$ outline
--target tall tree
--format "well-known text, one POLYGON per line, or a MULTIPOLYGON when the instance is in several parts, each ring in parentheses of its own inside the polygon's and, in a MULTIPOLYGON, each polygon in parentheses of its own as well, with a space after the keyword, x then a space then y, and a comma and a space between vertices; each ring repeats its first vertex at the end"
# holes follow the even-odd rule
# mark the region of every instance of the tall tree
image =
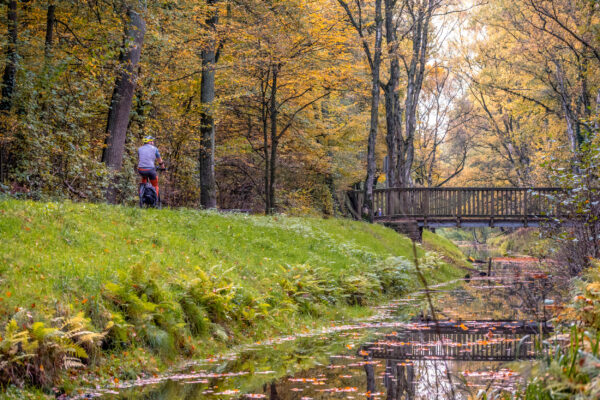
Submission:
POLYGON ((51 54, 53 43, 53 39, 56 20, 55 14, 56 10, 56 5, 53 3, 49 3, 46 16, 46 29, 44 45, 44 55, 46 63, 51 56, 51 54))
MULTIPOLYGON (((120 171, 122 164, 132 102, 137 80, 138 68, 146 27, 145 21, 141 13, 130 6, 126 6, 126 19, 123 45, 119 60, 119 70, 111 100, 106 129, 107 136, 101 160, 114 172, 120 171)), ((112 184, 107 192, 107 201, 116 202, 116 193, 112 184)))
POLYGON ((362 0, 355 0, 356 10, 356 16, 346 1, 342 0, 337 0, 345 11, 350 22, 358 34, 362 44, 364 52, 370 67, 371 73, 371 115, 367 149, 367 176, 365 182, 365 205, 367 208, 370 220, 372 220, 374 215, 373 198, 373 190, 375 182, 376 166, 375 152, 376 146, 376 140, 378 132, 378 126, 380 94, 380 83, 382 52, 383 28, 382 0, 375 0, 374 9, 374 45, 372 53, 368 40, 368 34, 369 26, 364 19, 363 6, 362 0))
POLYGON ((215 97, 215 69, 218 58, 218 43, 215 37, 218 20, 218 12, 215 6, 218 0, 206 0, 209 14, 205 22, 209 37, 207 42, 201 52, 202 67, 202 71, 200 99, 202 108, 200 132, 201 136, 200 143, 199 161, 200 179, 200 203, 203 208, 216 208, 215 157, 215 126, 213 104, 215 97))
MULTIPOLYGON (((5 53, 6 55, 6 63, 2 78, 2 83, 0 105, 0 111, 5 119, 13 104, 13 95, 16 83, 16 76, 18 56, 17 51, 18 28, 17 11, 17 0, 9 0, 7 6, 7 23, 8 27, 5 53)), ((11 161, 11 156, 7 146, 8 139, 0 137, 0 183, 6 180, 8 165, 11 161)), ((3 122, 2 130, 6 133, 8 129, 6 122, 3 122)))
POLYGON ((6 63, 2 80, 2 98, 0 102, 0 111, 8 111, 12 107, 13 95, 16 83, 17 59, 18 57, 17 50, 18 29, 17 12, 17 0, 9 0, 7 6, 7 19, 8 27, 6 53, 6 63))
POLYGON ((382 85, 385 96, 386 124, 387 163, 388 167, 386 171, 385 170, 388 187, 398 187, 402 185, 400 178, 399 163, 399 152, 401 149, 400 142, 402 139, 402 125, 403 111, 401 107, 399 87, 401 75, 399 56, 399 48, 398 31, 403 11, 397 9, 397 0, 385 0, 385 24, 387 48, 387 54, 389 61, 389 75, 388 82, 382 85))
POLYGON ((398 164, 397 171, 399 185, 407 187, 413 184, 411 175, 415 152, 414 142, 417 125, 417 114, 419 103, 419 99, 425 76, 428 53, 429 36, 432 16, 435 10, 441 6, 441 0, 411 0, 406 2, 406 7, 410 26, 409 37, 412 42, 412 50, 409 57, 402 56, 406 70, 406 91, 404 108, 405 112, 405 135, 399 139, 398 164))

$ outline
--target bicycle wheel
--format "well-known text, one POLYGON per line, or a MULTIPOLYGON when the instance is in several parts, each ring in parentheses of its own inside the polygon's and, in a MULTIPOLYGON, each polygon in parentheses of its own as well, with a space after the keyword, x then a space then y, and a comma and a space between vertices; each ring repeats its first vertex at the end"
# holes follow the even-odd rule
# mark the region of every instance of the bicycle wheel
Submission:
POLYGON ((142 190, 143 188, 142 184, 140 184, 138 190, 139 204, 140 208, 144 208, 143 199, 143 194, 142 190))

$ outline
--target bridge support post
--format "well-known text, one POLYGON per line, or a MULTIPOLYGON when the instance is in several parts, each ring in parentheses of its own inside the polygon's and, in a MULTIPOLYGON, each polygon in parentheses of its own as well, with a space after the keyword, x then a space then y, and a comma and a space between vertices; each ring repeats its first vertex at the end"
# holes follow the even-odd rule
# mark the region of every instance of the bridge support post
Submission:
POLYGON ((423 227, 419 227, 417 220, 409 220, 405 221, 401 221, 387 224, 385 225, 393 229, 399 233, 409 237, 410 239, 419 243, 422 243, 423 231, 423 227))

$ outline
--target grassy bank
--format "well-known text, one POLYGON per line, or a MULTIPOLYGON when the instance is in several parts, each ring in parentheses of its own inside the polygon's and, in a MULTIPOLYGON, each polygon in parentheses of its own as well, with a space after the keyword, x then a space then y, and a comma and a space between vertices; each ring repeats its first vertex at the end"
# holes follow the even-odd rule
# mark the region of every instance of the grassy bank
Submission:
MULTIPOLYGON (((182 358, 215 354, 234 345, 322 325, 330 321, 355 317, 369 312, 365 306, 416 288, 417 282, 412 261, 412 247, 409 240, 384 227, 339 219, 267 217, 188 210, 149 210, 93 204, 49 203, 1 200, 0 208, 0 324, 3 328, 0 356, 6 363, 0 374, 0 383, 46 387, 57 385, 68 392, 85 374, 113 379, 132 379, 141 371, 156 373, 182 358), (74 374, 78 379, 63 379, 74 374)), ((421 247, 418 252, 427 275, 432 282, 450 279, 462 273, 448 263, 463 257, 451 244, 434 235, 426 235, 424 247, 437 250, 438 256, 421 247)))
POLYGON ((541 237, 541 228, 522 228, 508 234, 500 235, 491 238, 488 242, 491 246, 498 248, 504 255, 520 255, 525 254, 541 258, 552 257, 553 251, 556 247, 551 239, 541 237))

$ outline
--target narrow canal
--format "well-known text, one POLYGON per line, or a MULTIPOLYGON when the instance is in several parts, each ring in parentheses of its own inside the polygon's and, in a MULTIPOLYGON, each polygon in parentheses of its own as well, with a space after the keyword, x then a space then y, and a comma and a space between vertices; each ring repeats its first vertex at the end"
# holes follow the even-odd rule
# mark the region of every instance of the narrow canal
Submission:
POLYGON ((376 315, 367 320, 350 323, 339 322, 324 330, 316 332, 299 332, 293 336, 278 338, 266 343, 257 343, 222 358, 197 361, 169 375, 124 383, 83 395, 110 400, 158 399, 165 400, 263 399, 278 400, 306 400, 332 398, 361 399, 472 399, 485 392, 489 396, 510 392, 524 383, 539 348, 536 344, 552 327, 543 323, 551 317, 560 301, 560 280, 553 278, 549 264, 529 257, 499 257, 490 249, 467 246, 464 253, 474 261, 472 270, 465 270, 465 278, 421 290, 377 309, 376 315))

